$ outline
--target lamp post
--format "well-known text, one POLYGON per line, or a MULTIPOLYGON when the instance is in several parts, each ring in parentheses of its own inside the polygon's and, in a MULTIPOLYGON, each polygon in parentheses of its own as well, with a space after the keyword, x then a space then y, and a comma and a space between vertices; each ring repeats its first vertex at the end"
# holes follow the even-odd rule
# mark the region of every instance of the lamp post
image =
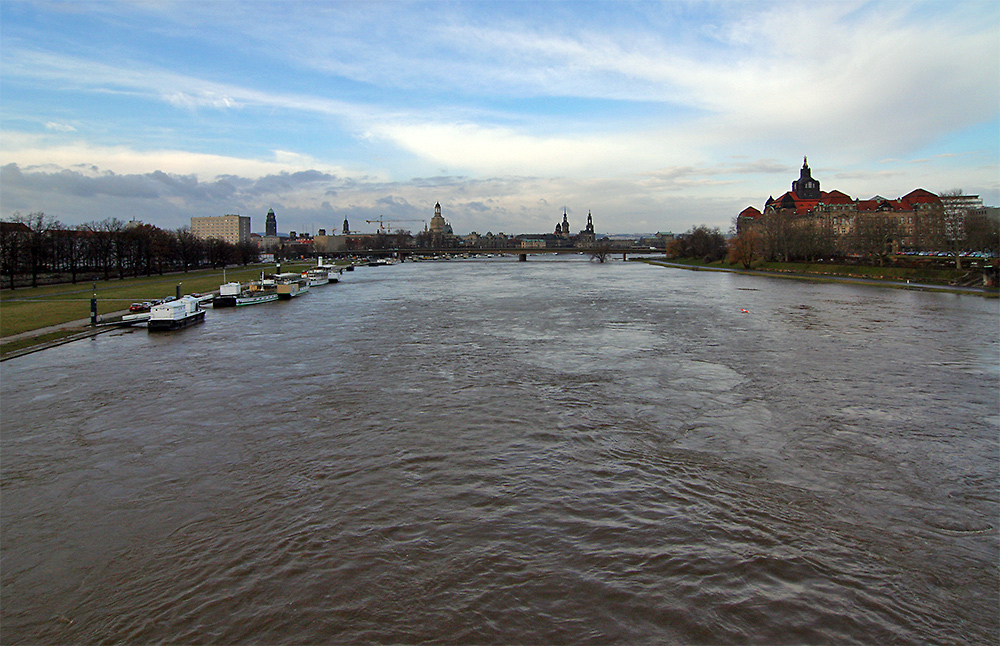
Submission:
POLYGON ((97 297, 96 282, 92 283, 93 287, 93 293, 91 301, 91 326, 96 328, 97 324, 97 297))

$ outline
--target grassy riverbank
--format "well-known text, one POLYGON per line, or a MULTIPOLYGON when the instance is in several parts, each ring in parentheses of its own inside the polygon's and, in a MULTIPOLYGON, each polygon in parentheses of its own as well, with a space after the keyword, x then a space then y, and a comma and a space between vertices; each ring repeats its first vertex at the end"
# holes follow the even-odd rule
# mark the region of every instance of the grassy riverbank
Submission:
MULTIPOLYGON (((825 263, 796 263, 762 262, 755 263, 751 269, 745 269, 739 264, 730 264, 723 261, 708 262, 692 259, 668 259, 669 264, 680 265, 694 269, 712 269, 804 278, 817 280, 828 279, 835 280, 839 279, 885 281, 898 283, 900 287, 916 284, 939 286, 943 288, 957 287, 968 281, 981 287, 981 269, 977 268, 959 270, 928 267, 916 267, 853 265, 825 263)), ((996 290, 984 293, 996 295, 996 290)), ((648 261, 656 263, 656 258, 648 261)))
MULTIPOLYGON (((0 338, 5 339, 21 333, 70 323, 90 317, 90 301, 95 292, 94 283, 86 283, 51 285, 42 287, 0 291, 0 338)), ((112 313, 127 310, 132 303, 156 300, 175 295, 179 284, 182 294, 211 292, 217 290, 220 284, 226 281, 247 281, 259 277, 261 271, 273 271, 274 265, 254 265, 246 268, 227 268, 224 276, 223 269, 204 270, 119 280, 97 281, 96 286, 99 318, 105 319, 112 313)), ((288 264, 283 267, 290 271, 298 271, 312 263, 288 264)), ((4 352, 8 344, 4 343, 4 352)))

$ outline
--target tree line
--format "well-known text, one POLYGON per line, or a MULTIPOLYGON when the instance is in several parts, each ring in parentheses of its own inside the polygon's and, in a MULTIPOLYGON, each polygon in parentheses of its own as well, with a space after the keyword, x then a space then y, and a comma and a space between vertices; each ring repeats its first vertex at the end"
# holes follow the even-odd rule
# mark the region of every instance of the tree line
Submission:
POLYGON ((670 256, 711 261, 726 259, 730 264, 741 264, 748 269, 755 261, 810 262, 825 258, 861 258, 881 265, 891 253, 901 251, 945 252, 954 259, 958 268, 962 267, 962 253, 970 251, 993 253, 1000 251, 1000 223, 994 218, 978 213, 970 213, 945 220, 940 218, 918 220, 912 237, 921 241, 915 248, 902 248, 899 243, 902 238, 909 237, 895 214, 874 214, 855 218, 854 227, 849 235, 836 235, 832 227, 819 218, 803 218, 778 211, 766 213, 750 226, 737 227, 735 220, 728 239, 719 229, 700 225, 679 236, 668 245, 667 252, 670 256))
POLYGON ((161 274, 171 271, 187 271, 206 265, 220 267, 231 264, 245 265, 259 261, 259 249, 251 241, 237 245, 218 239, 203 240, 193 235, 187 226, 171 231, 140 222, 125 222, 114 217, 75 226, 67 226, 40 211, 25 215, 16 212, 10 219, 0 221, 0 272, 4 286, 14 289, 19 281, 38 287, 40 277, 56 275, 73 283, 98 277, 108 280, 115 276, 120 279, 130 276, 161 274))
POLYGON ((733 226, 729 254, 730 262, 738 262, 747 267, 755 260, 787 262, 809 262, 824 258, 860 258, 872 264, 884 264, 890 254, 904 252, 943 252, 952 257, 958 269, 962 268, 962 254, 971 251, 995 253, 1000 249, 1000 223, 988 215, 972 212, 950 216, 914 215, 907 225, 903 224, 904 215, 892 212, 879 212, 855 215, 850 233, 837 236, 830 224, 822 218, 803 218, 778 211, 766 213, 754 224, 744 227, 733 226))

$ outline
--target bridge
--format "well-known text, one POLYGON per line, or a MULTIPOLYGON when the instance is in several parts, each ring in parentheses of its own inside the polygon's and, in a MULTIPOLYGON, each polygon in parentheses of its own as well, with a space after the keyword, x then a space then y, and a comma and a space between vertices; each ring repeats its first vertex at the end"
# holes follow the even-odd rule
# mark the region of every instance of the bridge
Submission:
POLYGON ((325 257, 342 257, 361 254, 378 257, 394 257, 402 260, 410 256, 437 255, 455 255, 462 254, 477 255, 496 254, 517 255, 520 262, 526 261, 529 255, 560 254, 581 254, 605 258, 621 254, 623 260, 627 260, 628 255, 661 255, 665 252, 661 249, 637 247, 626 245, 613 245, 607 246, 592 245, 579 247, 507 247, 489 248, 467 247, 389 247, 378 249, 369 248, 316 253, 325 257))

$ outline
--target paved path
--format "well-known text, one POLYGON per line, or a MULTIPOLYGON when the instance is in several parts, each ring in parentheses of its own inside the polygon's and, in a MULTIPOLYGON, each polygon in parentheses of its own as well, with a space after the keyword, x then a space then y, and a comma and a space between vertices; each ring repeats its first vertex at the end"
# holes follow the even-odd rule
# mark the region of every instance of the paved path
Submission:
MULTIPOLYGON (((121 328, 120 326, 110 323, 99 323, 97 327, 90 327, 90 318, 87 318, 19 333, 0 339, 0 345, 5 345, 11 342, 38 337, 52 332, 77 330, 76 333, 61 337, 51 341, 36 344, 9 352, 0 357, 0 361, 4 361, 49 348, 61 345, 121 328)), ((100 320, 127 314, 128 310, 101 315, 100 320)))
MULTIPOLYGON (((6 343, 23 339, 36 337, 61 330, 90 328, 90 318, 86 318, 36 329, 8 336, 3 337, 0 343, 6 343)), ((99 316, 99 321, 111 318, 117 318, 129 313, 127 309, 122 311, 107 313, 99 316)), ((100 327, 91 329, 102 330, 112 326, 108 324, 103 325, 99 323, 100 327)))

